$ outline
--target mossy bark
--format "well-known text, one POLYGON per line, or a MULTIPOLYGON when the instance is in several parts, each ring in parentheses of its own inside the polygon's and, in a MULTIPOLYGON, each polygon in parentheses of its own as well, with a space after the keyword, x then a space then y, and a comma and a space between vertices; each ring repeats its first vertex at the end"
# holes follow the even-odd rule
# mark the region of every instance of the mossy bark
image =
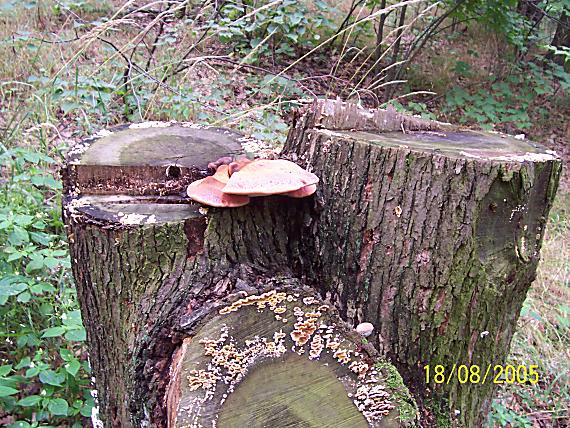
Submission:
POLYGON ((483 375, 489 365, 501 364, 505 359, 520 310, 528 289, 535 277, 542 237, 559 178, 561 164, 559 159, 536 144, 500 135, 461 131, 445 124, 404 121, 392 112, 370 112, 345 104, 326 101, 313 106, 297 121, 289 135, 284 154, 321 177, 319 211, 306 226, 303 243, 304 253, 315 255, 304 266, 303 272, 326 299, 332 301, 349 324, 368 321, 378 326, 374 344, 387 353, 419 396, 428 396, 434 390, 446 399, 455 425, 473 427, 484 425, 494 387, 493 382, 460 384, 455 376, 448 385, 425 384, 424 366, 442 364, 449 375, 454 365, 480 366, 483 375), (372 116, 377 122, 377 129, 385 132, 367 132, 361 124, 372 116))
MULTIPOLYGON (((178 193, 188 178, 184 173, 175 178, 167 175, 168 161, 160 165, 164 176, 141 162, 139 174, 131 174, 139 182, 152 181, 154 194, 136 192, 136 188, 121 181, 122 166, 118 165, 107 183, 98 176, 77 189, 75 176, 105 162, 82 161, 80 156, 71 159, 64 173, 65 192, 64 217, 67 225, 74 274, 88 338, 90 357, 97 386, 101 418, 107 426, 184 426, 191 421, 199 426, 225 426, 234 426, 228 408, 241 401, 239 394, 204 417, 208 403, 191 409, 184 408, 195 392, 188 388, 189 377, 199 358, 184 358, 186 347, 198 355, 202 349, 199 340, 205 334, 211 338, 220 334, 219 323, 229 326, 235 340, 251 340, 260 334, 254 327, 244 329, 244 319, 219 314, 220 309, 245 296, 280 291, 306 296, 316 295, 296 274, 303 262, 300 233, 313 208, 311 201, 279 197, 254 199, 250 205, 236 209, 200 209, 178 193), (182 360, 185 365, 180 372, 176 370, 182 360), (117 186, 117 195, 111 194, 112 186, 117 186)), ((264 376, 267 365, 296 367, 300 377, 308 376, 317 369, 326 379, 323 384, 335 391, 344 390, 344 395, 328 393, 329 406, 340 409, 347 420, 360 418, 360 422, 372 427, 409 426, 415 421, 408 416, 410 404, 400 398, 408 393, 404 384, 388 386, 382 376, 375 381, 383 391, 376 419, 366 420, 366 408, 358 409, 348 395, 358 382, 358 374, 325 352, 322 361, 302 359, 289 351, 294 316, 283 327, 288 352, 273 361, 262 355, 251 364, 247 377, 264 376), (406 410, 407 421, 400 421, 400 408, 406 410)), ((301 421, 314 424, 310 391, 300 387, 295 393, 296 398, 289 403, 290 391, 283 386, 273 388, 272 403, 282 402, 289 411, 281 422, 301 421)), ((347 347, 357 351, 373 374, 375 361, 394 368, 351 332, 332 308, 326 319, 347 347)), ((187 166, 194 179, 204 176, 209 158, 192 158, 193 132, 187 132, 188 151, 187 166)), ((270 327, 265 315, 249 311, 250 325, 270 327)), ((123 141, 128 128, 105 134, 105 143, 112 145, 115 132, 123 141)), ((237 136, 224 155, 240 152, 237 136)), ((264 403, 261 399, 255 406, 271 420, 270 411, 263 410, 264 403)), ((165 139, 175 126, 160 125, 165 139)), ((91 156, 90 145, 102 141, 94 138, 82 151, 91 156)), ((221 380, 215 398, 220 399, 223 387, 221 380)), ((305 345, 308 355, 313 336, 305 345)), ((274 321, 278 327, 283 321, 274 321)))

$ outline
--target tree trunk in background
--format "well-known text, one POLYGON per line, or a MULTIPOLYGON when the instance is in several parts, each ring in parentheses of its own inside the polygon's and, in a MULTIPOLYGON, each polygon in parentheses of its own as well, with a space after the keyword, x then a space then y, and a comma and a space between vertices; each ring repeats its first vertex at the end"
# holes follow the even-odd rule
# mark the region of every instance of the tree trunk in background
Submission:
MULTIPOLYGON (((393 49, 391 65, 394 65, 398 60, 400 49, 401 41, 403 30, 403 26, 405 22, 407 4, 400 9, 398 24, 398 28, 396 36, 396 40, 393 49)), ((389 85, 386 89, 383 95, 383 102, 389 101, 392 97, 394 93, 395 89, 395 85, 389 85)), ((395 79, 396 73, 396 69, 392 68, 389 73, 387 80, 389 82, 395 79)))
MULTIPOLYGON (((560 48, 565 47, 570 49, 570 15, 567 11, 563 10, 560 15, 559 21, 557 25, 555 33, 551 42, 551 45, 560 48)), ((561 55, 555 55, 551 50, 547 55, 548 59, 552 60, 558 64, 564 66, 566 71, 570 71, 570 61, 565 62, 565 56, 561 55)))
POLYGON ((517 12, 526 18, 529 22, 536 23, 540 21, 544 15, 544 13, 540 7, 540 0, 520 0, 517 5, 517 12))
POLYGON ((276 426, 355 426, 388 427, 413 425, 416 412, 398 373, 381 355, 389 355, 420 398, 430 396, 432 387, 446 401, 455 426, 481 427, 493 390, 492 385, 460 385, 456 380, 441 388, 424 384, 423 364, 479 364, 484 366, 504 361, 522 302, 534 276, 546 218, 556 189, 560 160, 532 143, 489 134, 456 131, 453 127, 385 111, 369 111, 339 102, 319 101, 298 118, 288 137, 284 155, 316 173, 321 179, 316 196, 299 200, 282 197, 255 198, 249 206, 233 209, 201 209, 184 198, 186 184, 205 175, 206 163, 224 155, 240 155, 242 143, 252 152, 257 144, 226 130, 156 122, 104 133, 72 150, 64 175, 65 191, 64 210, 76 280, 102 412, 106 426, 276 426), (350 329, 365 320, 376 325, 368 345, 350 329))
MULTIPOLYGON (((384 27, 386 19, 389 14, 383 13, 385 14, 381 14, 377 28, 375 52, 374 56, 375 62, 375 71, 374 69, 375 78, 378 79, 382 70, 382 65, 380 60, 382 56, 382 46, 384 35, 384 27)), ((386 0, 381 0, 380 7, 381 10, 386 7, 386 0)))

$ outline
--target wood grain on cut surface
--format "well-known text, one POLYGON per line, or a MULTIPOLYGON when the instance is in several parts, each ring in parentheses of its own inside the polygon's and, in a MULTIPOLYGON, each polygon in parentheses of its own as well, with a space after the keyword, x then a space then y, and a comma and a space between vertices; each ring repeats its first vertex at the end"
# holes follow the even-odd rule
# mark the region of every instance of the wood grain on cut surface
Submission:
POLYGON ((151 122, 147 124, 137 124, 101 132, 96 136, 72 148, 68 156, 66 179, 76 192, 94 194, 170 195, 181 193, 191 182, 204 177, 209 163, 223 156, 235 156, 242 153, 241 134, 226 129, 180 123, 159 123, 151 122))
POLYGON ((242 147, 235 141, 243 135, 226 129, 209 127, 169 123, 158 126, 150 123, 148 127, 133 126, 115 131, 110 130, 108 134, 93 142, 82 155, 78 163, 84 165, 132 166, 138 165, 163 166, 174 164, 186 167, 199 167, 205 169, 209 162, 220 157, 239 152, 242 147))
POLYGON ((260 364, 236 389, 227 399, 220 413, 218 424, 219 428, 229 428, 239 426, 255 428, 268 427, 347 428, 367 428, 368 426, 364 417, 357 409, 333 371, 327 366, 292 353, 283 358, 260 364))
POLYGON ((397 396, 403 386, 389 383, 385 369, 378 369, 375 365, 381 361, 371 348, 363 346, 361 337, 341 325, 332 308, 312 296, 302 295, 297 292, 272 290, 259 295, 250 295, 222 308, 198 329, 196 334, 183 347, 184 351, 176 374, 177 384, 170 386, 168 395, 176 398, 168 402, 169 418, 173 427, 209 427, 230 428, 234 427, 381 428, 408 426, 406 421, 400 420, 400 402, 397 396))
POLYGON ((527 140, 518 140, 511 136, 473 131, 449 132, 444 131, 434 132, 429 131, 393 132, 378 133, 357 131, 336 131, 318 130, 323 134, 331 136, 341 137, 363 141, 387 147, 409 149, 413 151, 427 153, 440 153, 455 158, 465 158, 504 161, 514 161, 553 160, 557 157, 539 145, 527 140))

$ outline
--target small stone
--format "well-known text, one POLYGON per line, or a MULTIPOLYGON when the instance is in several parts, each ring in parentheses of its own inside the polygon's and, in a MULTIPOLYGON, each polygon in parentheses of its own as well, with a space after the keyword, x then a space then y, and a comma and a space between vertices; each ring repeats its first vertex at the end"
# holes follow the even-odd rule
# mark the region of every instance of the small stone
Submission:
POLYGON ((369 322, 365 322, 360 324, 356 327, 356 330, 361 336, 366 337, 370 336, 374 330, 374 326, 370 323, 369 322))

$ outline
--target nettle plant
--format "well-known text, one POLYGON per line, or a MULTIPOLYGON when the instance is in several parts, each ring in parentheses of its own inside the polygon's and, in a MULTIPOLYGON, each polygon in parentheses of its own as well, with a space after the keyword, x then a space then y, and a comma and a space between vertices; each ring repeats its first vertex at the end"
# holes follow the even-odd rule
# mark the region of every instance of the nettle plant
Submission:
POLYGON ((331 8, 326 2, 319 0, 311 3, 310 10, 305 2, 299 2, 295 0, 285 0, 272 6, 269 1, 246 0, 240 3, 227 3, 220 10, 220 17, 210 24, 216 31, 222 42, 233 44, 236 53, 247 55, 250 62, 254 62, 267 55, 278 56, 294 56, 296 48, 302 45, 307 48, 314 47, 324 33, 333 31, 334 27, 333 21, 327 17, 331 14, 331 8))
POLYGON ((89 386, 89 367, 82 344, 86 338, 69 273, 70 262, 63 236, 63 225, 60 218, 60 195, 61 183, 53 178, 52 172, 55 161, 48 156, 21 148, 7 149, 0 144, 1 186, 0 201, 0 338, 0 402, 1 413, 8 414, 15 419, 9 422, 13 427, 43 426, 47 423, 57 425, 58 421, 81 426, 78 421, 91 415, 93 404, 89 386))
POLYGON ((471 90, 456 86, 447 93, 443 110, 447 114, 453 115, 461 123, 477 123, 485 129, 491 129, 495 125, 510 123, 519 129, 526 129, 532 127, 532 120, 529 113, 535 112, 542 118, 547 118, 548 112, 543 106, 538 105, 538 101, 545 96, 553 96, 557 93, 566 92, 570 89, 570 74, 564 71, 563 67, 553 63, 542 67, 533 62, 514 66, 513 73, 501 80, 496 81, 490 85, 490 89, 479 89, 471 90))

